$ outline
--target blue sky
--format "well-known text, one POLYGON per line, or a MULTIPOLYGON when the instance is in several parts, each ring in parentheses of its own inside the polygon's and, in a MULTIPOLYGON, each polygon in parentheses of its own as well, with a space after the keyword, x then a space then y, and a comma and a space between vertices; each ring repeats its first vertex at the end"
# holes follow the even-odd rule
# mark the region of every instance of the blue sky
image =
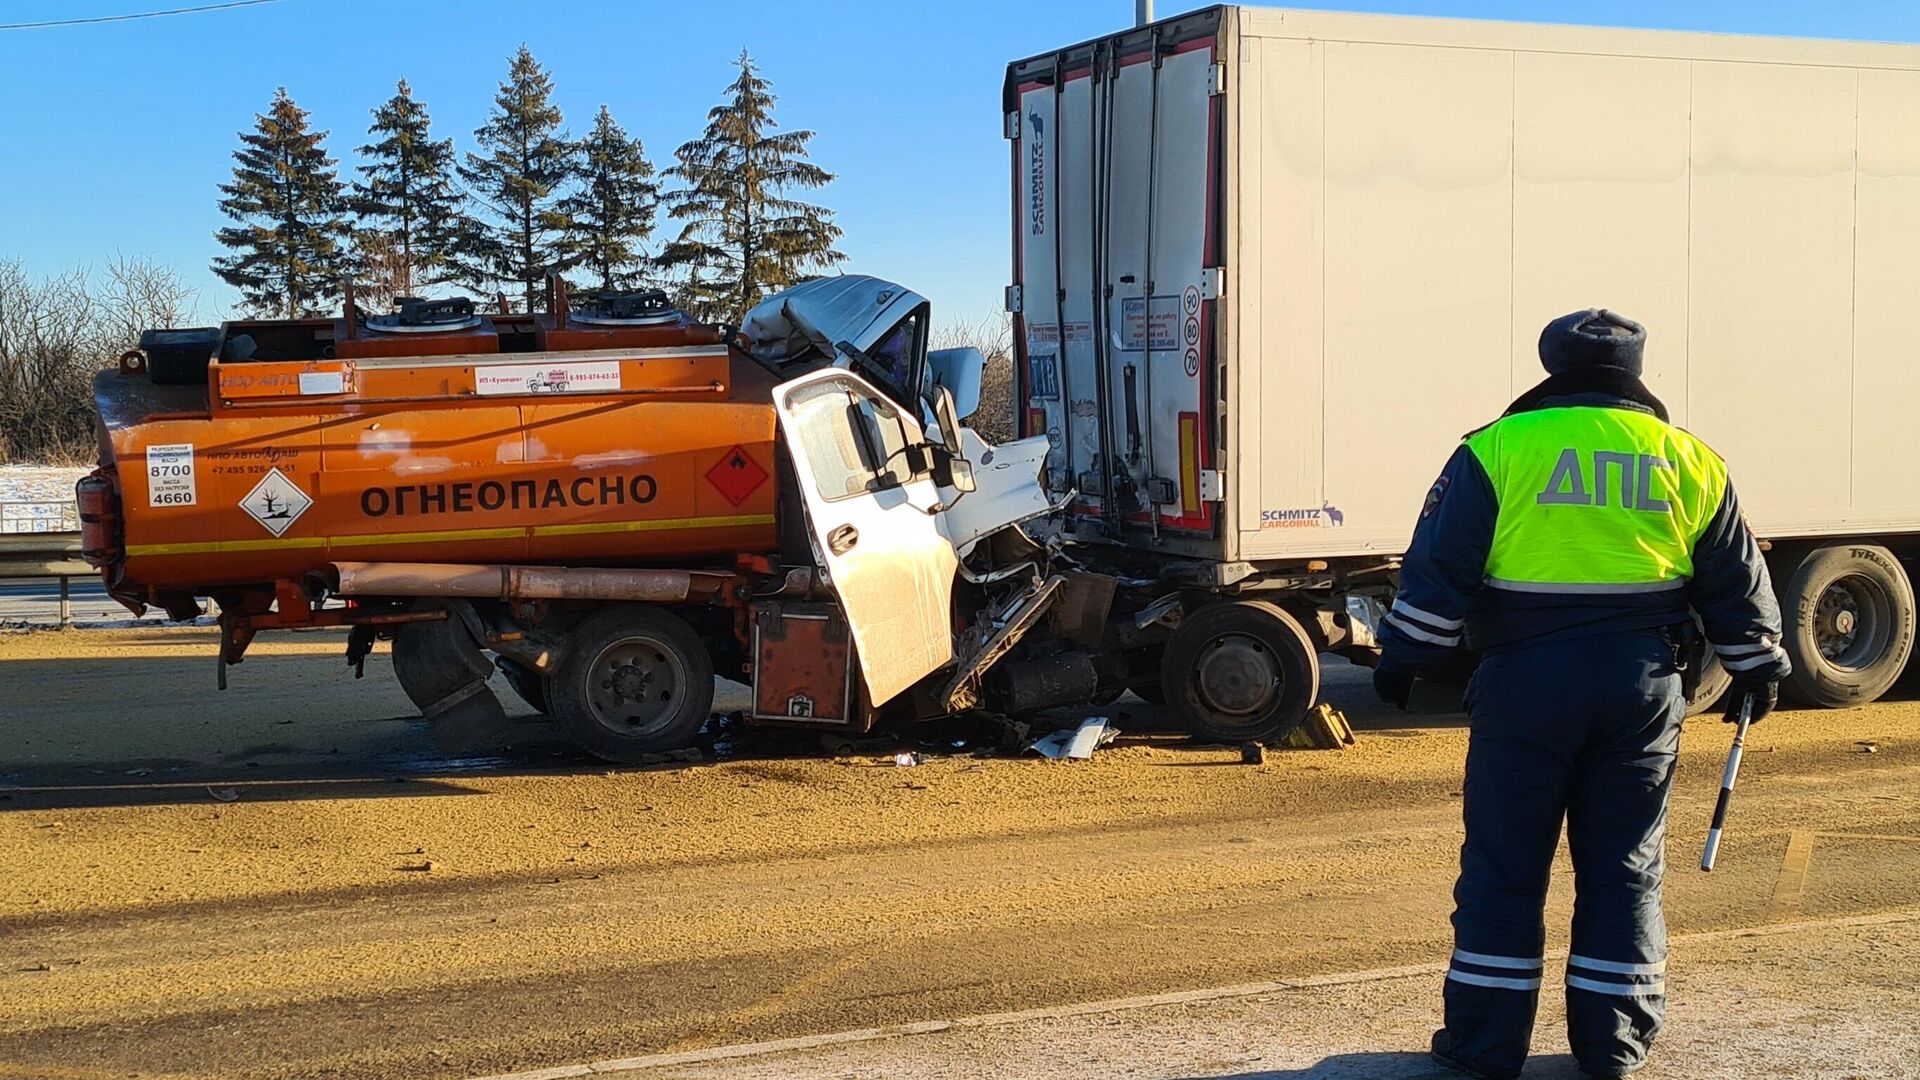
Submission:
MULTIPOLYGON (((570 129, 582 131, 603 102, 661 165, 676 145, 698 133, 742 46, 752 51, 780 97, 777 114, 784 126, 816 129, 815 159, 839 178, 813 198, 838 211, 849 269, 892 278, 931 296, 942 319, 977 319, 994 309, 1007 276, 1007 150, 1000 136, 999 92, 1005 62, 1123 27, 1132 18, 1132 0, 965 0, 618 3, 463 0, 281 0, 262 7, 99 25, 0 33, 0 258, 20 258, 32 272, 53 272, 121 253, 144 254, 176 267, 200 290, 201 316, 218 319, 234 297, 208 270, 220 224, 216 185, 228 177, 236 138, 282 84, 325 131, 345 173, 373 107, 405 76, 431 111, 437 132, 468 148, 513 50, 524 41, 553 74, 570 129)), ((1371 11, 1920 42, 1920 5, 1904 0, 1808 3, 1758 0, 1591 0, 1580 4, 1516 0, 1351 0, 1336 4, 1293 3, 1371 11)), ((186 5, 196 0, 0 0, 0 23, 123 13, 186 5)), ((1163 17, 1193 5, 1158 0, 1163 17)))

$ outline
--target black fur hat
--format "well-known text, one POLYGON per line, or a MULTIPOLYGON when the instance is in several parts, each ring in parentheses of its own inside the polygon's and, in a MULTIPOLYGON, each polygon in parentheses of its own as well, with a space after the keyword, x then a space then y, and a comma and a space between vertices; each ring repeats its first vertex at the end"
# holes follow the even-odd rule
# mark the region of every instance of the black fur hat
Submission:
POLYGON ((1602 366, 1622 369, 1637 377, 1642 374, 1646 330, 1641 324, 1603 309, 1590 309, 1560 317, 1547 324, 1538 342, 1539 357, 1547 373, 1556 375, 1577 367, 1602 366))

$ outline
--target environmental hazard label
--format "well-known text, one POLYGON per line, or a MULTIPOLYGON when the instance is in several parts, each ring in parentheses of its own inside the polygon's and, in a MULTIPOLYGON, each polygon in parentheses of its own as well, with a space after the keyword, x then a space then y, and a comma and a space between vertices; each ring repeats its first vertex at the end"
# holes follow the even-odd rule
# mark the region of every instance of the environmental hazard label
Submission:
POLYGON ((768 474, 740 445, 731 449, 705 474, 708 480, 733 506, 739 506, 768 479, 768 474))
POLYGON ((150 507, 175 507, 196 505, 197 497, 193 444, 152 444, 146 450, 147 480, 150 507))
POLYGON ((269 470, 243 498, 241 508, 276 537, 282 536, 312 504, 313 500, 276 467, 269 470))

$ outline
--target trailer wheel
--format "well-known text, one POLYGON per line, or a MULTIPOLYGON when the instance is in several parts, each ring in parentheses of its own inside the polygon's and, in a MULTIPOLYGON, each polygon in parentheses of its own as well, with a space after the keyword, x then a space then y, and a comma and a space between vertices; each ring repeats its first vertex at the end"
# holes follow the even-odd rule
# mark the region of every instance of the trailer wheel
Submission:
POLYGON ((1283 609, 1264 601, 1244 600, 1211 604, 1188 614, 1167 645, 1161 668, 1161 688, 1167 703, 1192 734, 1207 741, 1236 742, 1280 740, 1303 721, 1318 693, 1319 672, 1317 655, 1303 626, 1283 609))
POLYGON ((588 751, 607 760, 632 764, 648 754, 686 747, 709 716, 714 690, 712 659, 696 633, 676 615, 654 607, 633 605, 607 608, 584 618, 572 630, 570 648, 551 682, 549 699, 556 721, 569 738, 588 751))
POLYGON ((1714 654, 1709 650, 1703 663, 1701 675, 1693 695, 1688 701, 1685 715, 1691 717, 1706 713, 1717 705, 1731 684, 1732 677, 1714 654))
POLYGON ((1816 706, 1838 707, 1866 704, 1883 695, 1900 675, 1912 651, 1916 621, 1914 592, 1905 570, 1891 552, 1880 546, 1843 544, 1819 548, 1809 553, 1794 571, 1781 595, 1786 621, 1784 646, 1794 666, 1788 685, 1796 697, 1816 706))

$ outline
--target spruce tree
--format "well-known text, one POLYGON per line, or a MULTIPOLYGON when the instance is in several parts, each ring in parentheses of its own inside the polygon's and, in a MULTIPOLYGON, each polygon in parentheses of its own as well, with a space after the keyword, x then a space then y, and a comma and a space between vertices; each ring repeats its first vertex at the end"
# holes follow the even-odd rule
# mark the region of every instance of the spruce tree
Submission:
POLYGON ((441 283, 451 271, 450 263, 462 225, 463 200, 453 181, 454 155, 452 139, 433 140, 426 106, 414 99, 409 84, 402 78, 393 97, 373 110, 369 133, 375 140, 358 149, 365 162, 357 167, 363 179, 353 186, 353 206, 361 220, 355 239, 360 284, 373 284, 376 292, 411 296, 416 289, 441 283))
POLYGON ((629 286, 648 261, 641 246, 652 230, 659 197, 659 184, 639 138, 630 138, 602 104, 591 132, 576 145, 576 178, 580 186, 559 203, 559 210, 571 223, 562 247, 569 260, 592 272, 603 291, 629 286))
POLYGON ((729 100, 710 110, 704 135, 677 148, 677 164, 666 171, 686 186, 669 196, 670 216, 685 223, 679 236, 662 251, 661 265, 681 270, 686 303, 704 318, 736 323, 765 296, 845 259, 831 245, 842 234, 828 210, 787 197, 793 190, 819 188, 832 180, 832 175, 806 159, 813 131, 777 131, 769 82, 757 75, 750 56, 743 50, 738 60, 740 74, 725 92, 729 100))
POLYGON ((507 79, 501 83, 488 121, 475 132, 478 150, 469 152, 457 172, 477 200, 491 213, 459 242, 462 278, 475 284, 493 280, 522 288, 528 312, 540 302, 545 273, 557 263, 568 222, 556 205, 573 170, 573 150, 562 128, 562 111, 552 103, 553 82, 523 44, 512 61, 507 79))
POLYGON ((300 318, 321 315, 325 302, 338 296, 347 265, 348 221, 344 214, 346 198, 334 161, 322 146, 327 133, 309 128, 309 114, 294 103, 283 87, 278 90, 267 112, 256 117, 256 129, 242 134, 231 183, 222 184, 221 210, 239 225, 218 230, 215 238, 234 253, 214 259, 212 270, 241 293, 246 310, 264 317, 300 318))

